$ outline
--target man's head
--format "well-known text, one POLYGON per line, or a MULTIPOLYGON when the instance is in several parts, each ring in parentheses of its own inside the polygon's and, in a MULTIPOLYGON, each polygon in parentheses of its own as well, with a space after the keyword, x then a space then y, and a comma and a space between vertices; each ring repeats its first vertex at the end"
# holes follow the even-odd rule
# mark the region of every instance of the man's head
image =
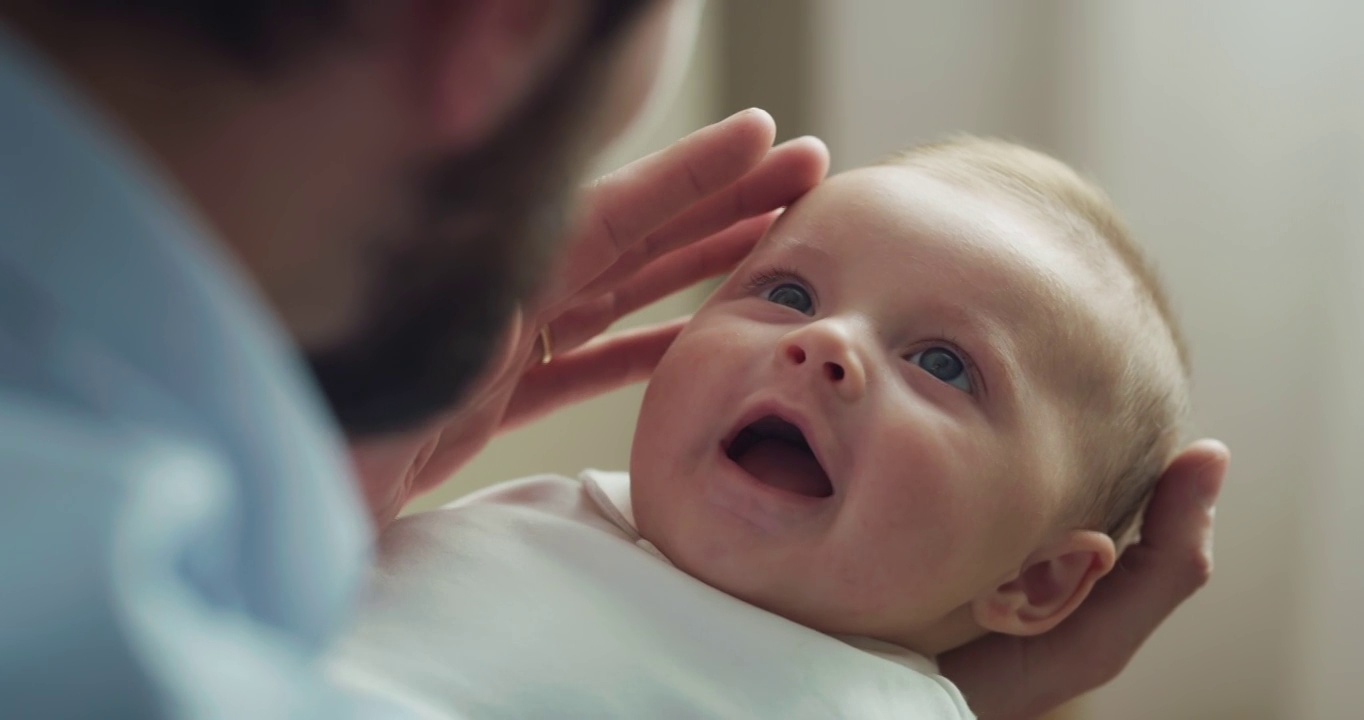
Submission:
POLYGON ((366 434, 410 427, 451 406, 501 336, 512 309, 544 267, 568 219, 568 202, 585 162, 635 116, 657 75, 673 13, 694 11, 693 0, 401 0, 365 3, 346 0, 3 0, 2 15, 51 57, 166 168, 242 263, 304 348, 333 407, 349 431, 366 434))
POLYGON ((941 652, 988 631, 1033 635, 1054 627, 1078 605, 1115 560, 1114 536, 1128 525, 1172 451, 1187 392, 1183 356, 1162 297, 1103 196, 1058 162, 1005 143, 966 140, 914 150, 888 163, 833 177, 787 212, 750 257, 698 312, 660 364, 646 395, 632 454, 632 501, 641 532, 684 570, 737 596, 826 632, 874 636, 929 653, 941 652))

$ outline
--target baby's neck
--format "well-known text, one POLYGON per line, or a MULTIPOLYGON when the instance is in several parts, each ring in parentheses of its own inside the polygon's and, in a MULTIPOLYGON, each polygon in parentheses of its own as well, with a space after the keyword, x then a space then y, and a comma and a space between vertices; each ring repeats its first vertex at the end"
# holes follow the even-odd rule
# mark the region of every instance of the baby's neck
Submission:
POLYGON ((894 637, 874 638, 892 643, 928 657, 933 658, 982 637, 989 633, 976 623, 972 615, 969 605, 963 605, 928 625, 899 633, 894 637))

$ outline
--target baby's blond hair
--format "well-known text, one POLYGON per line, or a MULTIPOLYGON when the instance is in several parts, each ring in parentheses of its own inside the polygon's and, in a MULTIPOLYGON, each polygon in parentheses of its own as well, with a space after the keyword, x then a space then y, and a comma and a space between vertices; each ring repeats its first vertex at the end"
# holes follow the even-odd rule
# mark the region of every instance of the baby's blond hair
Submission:
MULTIPOLYGON (((1161 473, 1176 451, 1189 404, 1190 361, 1178 324, 1154 268, 1134 241, 1107 194, 1055 157, 1003 140, 960 136, 941 142, 917 146, 888 158, 883 164, 912 168, 959 186, 1003 193, 1061 230, 1062 235, 1099 267, 1115 268, 1131 282, 1109 284, 1113 292, 1131 294, 1135 326, 1095 350, 1094 365, 1081 371, 1090 381, 1077 381, 1075 391, 1082 409, 1071 428, 1078 440, 1078 479, 1095 490, 1081 494, 1072 510, 1073 522, 1120 537, 1134 526, 1161 473)), ((1073 335, 1069 339, 1082 342, 1090 340, 1073 335)))

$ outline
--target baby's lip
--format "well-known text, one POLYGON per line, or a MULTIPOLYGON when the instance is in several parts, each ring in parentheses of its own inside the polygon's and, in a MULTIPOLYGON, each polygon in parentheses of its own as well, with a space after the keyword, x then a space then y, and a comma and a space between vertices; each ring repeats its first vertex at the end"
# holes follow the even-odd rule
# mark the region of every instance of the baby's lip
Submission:
POLYGON ((793 406, 776 399, 766 399, 754 403, 743 412, 724 437, 721 444, 721 451, 727 453, 732 443, 744 430, 758 421, 768 417, 774 417, 790 424, 799 430, 815 459, 828 477, 834 495, 838 494, 840 485, 831 469, 826 451, 824 438, 814 432, 814 424, 809 417, 793 406))

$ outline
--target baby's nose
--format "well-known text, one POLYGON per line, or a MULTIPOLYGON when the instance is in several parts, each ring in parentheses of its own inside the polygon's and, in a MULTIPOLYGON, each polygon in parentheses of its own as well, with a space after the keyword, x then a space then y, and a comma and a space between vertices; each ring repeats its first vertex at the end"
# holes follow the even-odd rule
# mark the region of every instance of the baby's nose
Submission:
POLYGON ((778 347, 778 360, 787 368, 809 372, 817 372, 823 381, 831 385, 842 399, 852 401, 859 399, 865 391, 866 380, 864 367, 855 349, 854 339, 848 329, 831 322, 820 322, 807 325, 786 335, 778 347))

